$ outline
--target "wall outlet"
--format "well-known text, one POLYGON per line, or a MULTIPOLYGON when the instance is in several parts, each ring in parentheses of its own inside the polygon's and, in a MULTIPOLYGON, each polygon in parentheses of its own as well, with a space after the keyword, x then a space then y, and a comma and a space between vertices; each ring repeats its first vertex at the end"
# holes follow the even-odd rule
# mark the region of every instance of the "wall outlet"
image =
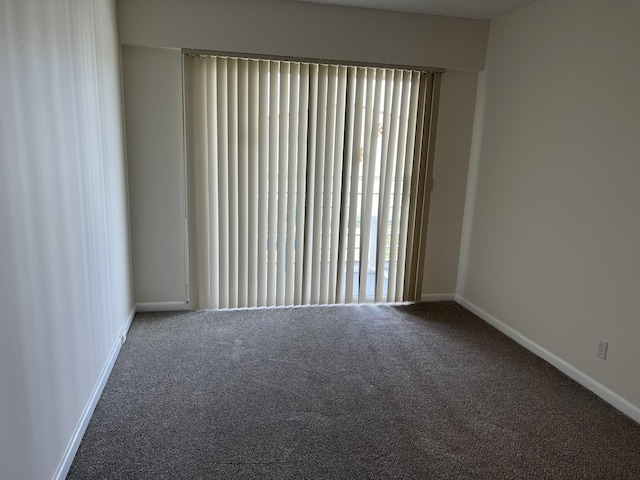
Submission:
POLYGON ((598 357, 604 360, 606 359, 608 347, 608 342, 600 340, 598 345, 597 354, 598 357))

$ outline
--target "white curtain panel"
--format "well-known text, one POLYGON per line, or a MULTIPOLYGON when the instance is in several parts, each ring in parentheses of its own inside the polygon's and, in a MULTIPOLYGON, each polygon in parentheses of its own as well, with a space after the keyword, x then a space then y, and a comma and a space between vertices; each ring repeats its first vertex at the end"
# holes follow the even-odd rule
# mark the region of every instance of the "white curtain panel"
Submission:
POLYGON ((184 55, 187 150, 189 168, 190 222, 199 308, 225 308, 415 300, 420 295, 432 157, 439 74, 407 70, 209 56, 184 55))

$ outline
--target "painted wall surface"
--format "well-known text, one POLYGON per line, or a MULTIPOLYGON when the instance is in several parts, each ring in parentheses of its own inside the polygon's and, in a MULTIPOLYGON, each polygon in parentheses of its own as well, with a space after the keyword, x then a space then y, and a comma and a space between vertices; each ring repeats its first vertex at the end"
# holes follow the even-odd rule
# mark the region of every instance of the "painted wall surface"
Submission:
MULTIPOLYGON (((183 119, 178 108, 182 93, 178 86, 181 70, 178 48, 188 48, 374 62, 425 65, 473 71, 483 67, 488 22, 421 15, 414 15, 277 0, 266 2, 262 0, 222 1, 128 0, 117 3, 123 58, 132 230, 134 289, 136 302, 164 302, 182 299, 184 273, 178 261, 184 257, 184 231, 178 224, 184 204, 183 133, 176 122, 183 119)), ((438 160, 434 174, 437 178, 432 200, 427 267, 423 287, 424 293, 453 295, 456 281, 459 244, 475 91, 475 73, 450 71, 444 75, 437 145, 438 160)))
POLYGON ((489 21, 464 19, 315 4, 284 0, 120 0, 118 4, 120 37, 123 44, 155 47, 182 48, 366 62, 389 63, 478 71, 483 69, 489 21))
POLYGON ((87 404, 131 310, 127 201, 121 108, 120 65, 114 2, 105 0, 13 1, 0 3, 0 233, 0 478, 38 480, 54 478, 87 404))
POLYGON ((132 267, 135 303, 186 301, 185 283, 185 226, 186 204, 183 131, 181 56, 180 50, 133 47, 122 47, 122 54, 126 125, 131 228, 132 267))
POLYGON ((474 116, 476 87, 478 74, 471 72, 463 72, 447 71, 442 77, 434 169, 434 186, 431 196, 423 285, 423 295, 450 294, 456 290, 458 264, 460 243, 472 130, 474 116))
POLYGON ((636 301, 640 290, 640 158, 640 58, 637 51, 640 44, 640 3, 635 1, 565 0, 541 0, 491 22, 486 71, 479 82, 478 118, 471 160, 458 294, 562 359, 636 406, 640 406, 640 320, 636 301), (606 362, 595 357, 599 338, 610 342, 606 362))

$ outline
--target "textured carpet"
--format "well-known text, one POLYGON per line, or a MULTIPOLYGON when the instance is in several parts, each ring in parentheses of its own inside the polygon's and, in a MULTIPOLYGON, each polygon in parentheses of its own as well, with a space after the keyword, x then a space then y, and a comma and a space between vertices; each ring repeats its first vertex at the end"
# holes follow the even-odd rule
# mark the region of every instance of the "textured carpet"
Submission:
POLYGON ((640 426, 455 303, 446 302, 396 306, 332 306, 213 312, 138 314, 73 462, 67 479, 560 479, 640 479, 640 426))

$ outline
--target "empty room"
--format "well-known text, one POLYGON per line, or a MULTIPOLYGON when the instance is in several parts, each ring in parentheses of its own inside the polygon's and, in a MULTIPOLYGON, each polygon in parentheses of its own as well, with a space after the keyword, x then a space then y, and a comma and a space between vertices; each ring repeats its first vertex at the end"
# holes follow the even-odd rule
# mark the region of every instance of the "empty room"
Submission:
POLYGON ((627 0, 0 0, 0 397, 0 479, 66 479, 640 479, 640 316, 635 300, 640 293, 640 29, 640 2, 627 0))

